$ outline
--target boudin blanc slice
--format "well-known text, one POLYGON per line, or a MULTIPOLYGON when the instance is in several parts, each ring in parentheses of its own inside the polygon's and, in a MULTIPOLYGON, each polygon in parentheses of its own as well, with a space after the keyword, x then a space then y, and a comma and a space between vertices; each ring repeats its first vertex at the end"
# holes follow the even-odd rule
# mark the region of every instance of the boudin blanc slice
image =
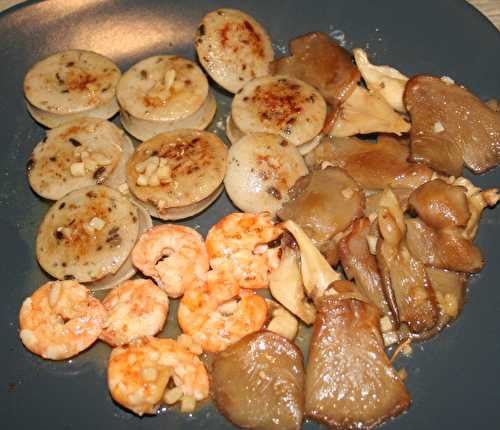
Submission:
MULTIPOLYGON (((136 270, 132 263, 132 254, 131 252, 125 261, 116 273, 110 274, 101 279, 86 284, 87 287, 94 291, 111 289, 132 277, 136 272, 136 270)), ((135 204, 138 214, 138 222, 139 226, 138 231, 138 238, 147 230, 152 227, 152 220, 147 210, 139 204, 135 204)))
POLYGON ((289 190, 298 178, 308 173, 305 163, 297 148, 279 136, 265 133, 252 133, 246 135, 229 149, 227 171, 224 182, 227 193, 235 205, 240 209, 247 212, 254 212, 267 211, 274 214, 279 210, 286 199, 289 190))
POLYGON ((138 237, 139 223, 137 207, 119 192, 103 185, 97 185, 76 190, 71 192, 53 204, 40 225, 36 241, 36 252, 39 264, 48 273, 57 279, 74 279, 82 283, 95 281, 117 272, 129 255, 138 237))
POLYGON ((35 192, 45 198, 53 200, 59 199, 71 191, 88 186, 106 183, 112 180, 114 175, 119 171, 118 167, 124 157, 125 149, 130 149, 131 143, 124 133, 112 123, 105 120, 87 117, 82 117, 70 121, 61 126, 48 131, 46 136, 35 148, 27 166, 27 172, 30 185, 35 192))
POLYGON ((208 126, 215 115, 216 107, 215 98, 209 90, 208 80, 200 68, 193 62, 177 56, 169 55, 162 55, 147 58, 134 65, 124 74, 117 87, 117 95, 120 106, 120 119, 125 129, 136 138, 143 141, 151 138, 157 134, 164 132, 187 128, 202 130, 208 126))
POLYGON ((219 9, 208 13, 202 20, 195 35, 195 45, 200 63, 210 76, 222 87, 232 93, 236 93, 248 82, 255 78, 268 75, 270 62, 274 59, 274 53, 270 37, 262 26, 251 17, 239 10, 231 9, 219 9))
POLYGON ((50 128, 56 127, 71 119, 81 116, 89 116, 104 119, 110 118, 117 113, 119 109, 115 94, 116 86, 121 76, 119 68, 109 59, 97 53, 83 50, 68 50, 56 53, 34 64, 26 75, 24 82, 24 90, 28 110, 36 121, 50 128))
POLYGON ((258 78, 251 81, 239 92, 234 97, 231 110, 231 117, 235 127, 245 134, 252 132, 265 132, 279 135, 294 145, 298 146, 307 143, 319 135, 323 127, 327 112, 326 103, 320 93, 310 85, 298 79, 278 75, 269 77, 258 78))
POLYGON ((222 140, 212 133, 203 131, 185 129, 172 132, 162 133, 139 145, 128 163, 128 185, 131 192, 145 206, 152 216, 166 220, 174 220, 188 217, 200 212, 211 204, 222 191, 222 183, 226 169, 227 149, 222 140))

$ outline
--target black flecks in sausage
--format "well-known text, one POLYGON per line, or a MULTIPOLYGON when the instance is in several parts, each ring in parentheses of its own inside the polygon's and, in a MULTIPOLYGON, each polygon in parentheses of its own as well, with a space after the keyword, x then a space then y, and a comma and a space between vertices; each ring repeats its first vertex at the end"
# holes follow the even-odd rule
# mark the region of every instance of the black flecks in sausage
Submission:
POLYGON ((59 205, 58 209, 60 210, 62 209, 67 205, 65 204, 67 203, 63 202, 59 205))
POLYGON ((206 33, 205 25, 203 24, 201 24, 198 28, 198 33, 200 37, 203 37, 206 33))
POLYGON ((74 66, 74 62, 73 61, 69 61, 71 62, 66 63, 66 67, 72 67, 74 66))
POLYGON ((280 146, 284 147, 288 146, 288 142, 286 140, 282 140, 280 143, 280 146))
POLYGON ((69 142, 75 147, 78 147, 82 145, 77 139, 73 138, 69 138, 69 142))
POLYGON ((70 274, 66 274, 68 275, 64 275, 64 280, 74 280, 75 278, 75 276, 70 274))
POLYGON ((141 69, 140 74, 142 80, 146 80, 148 77, 148 72, 146 70, 142 70, 141 69))
POLYGON ((61 265, 63 267, 67 267, 67 263, 66 262, 62 262, 61 265))
POLYGON ((57 240, 61 240, 64 239, 64 234, 59 230, 55 230, 54 232, 54 236, 57 240))
POLYGON ((67 89, 63 89, 65 90, 61 90, 61 93, 65 94, 63 93, 69 93, 69 90, 67 89))
POLYGON ((88 191, 86 194, 87 197, 92 198, 96 198, 97 196, 97 194, 93 191, 88 191))
POLYGON ((56 78, 59 84, 62 85, 65 83, 64 79, 60 76, 58 72, 55 75, 56 78))
POLYGON ((97 184, 99 184, 103 183, 105 179, 104 174, 106 172, 106 168, 103 166, 101 166, 94 171, 93 177, 97 184))
POLYGON ((55 162, 57 160, 55 156, 53 156, 49 158, 50 161, 55 162))

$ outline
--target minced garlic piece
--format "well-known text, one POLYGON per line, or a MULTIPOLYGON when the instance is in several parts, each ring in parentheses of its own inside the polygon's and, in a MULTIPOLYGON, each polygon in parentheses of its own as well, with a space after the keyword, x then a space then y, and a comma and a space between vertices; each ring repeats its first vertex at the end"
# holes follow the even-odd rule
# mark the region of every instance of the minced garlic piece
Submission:
POLYGON ((445 129, 442 123, 438 121, 433 126, 433 132, 436 133, 440 133, 444 131, 445 129))
POLYGON ((101 230, 106 224, 105 221, 100 218, 96 217, 93 217, 90 221, 88 225, 97 230, 101 230))
POLYGON ((83 162, 79 162, 77 163, 73 163, 70 167, 70 171, 72 176, 76 177, 80 177, 85 176, 85 166, 83 162))

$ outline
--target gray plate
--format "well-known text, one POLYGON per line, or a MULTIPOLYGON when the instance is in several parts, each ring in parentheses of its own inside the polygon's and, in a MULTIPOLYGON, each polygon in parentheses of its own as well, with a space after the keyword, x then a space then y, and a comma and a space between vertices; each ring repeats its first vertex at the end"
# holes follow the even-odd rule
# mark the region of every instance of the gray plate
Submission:
MULTIPOLYGON (((2 270, 0 306, 0 338, 3 344, 0 359, 0 426, 7 429, 75 429, 232 428, 212 407, 206 407, 191 417, 182 416, 172 411, 140 419, 118 407, 109 397, 104 373, 107 349, 100 344, 70 362, 52 363, 44 361, 27 352, 19 342, 17 316, 21 301, 47 279, 36 263, 34 249, 36 229, 49 205, 30 192, 24 170, 33 146, 44 136, 44 130, 32 121, 24 107, 22 84, 24 75, 31 64, 53 52, 71 47, 95 50, 112 58, 124 69, 145 56, 172 52, 194 59, 193 35, 198 22, 206 12, 221 6, 243 8, 267 28, 280 56, 290 38, 312 30, 324 31, 345 42, 346 48, 365 47, 377 63, 390 63, 406 74, 427 73, 451 76, 483 98, 500 97, 500 34, 481 14, 464 2, 453 0, 405 1, 401 0, 369 1, 354 0, 296 1, 271 0, 247 2, 227 0, 223 3, 197 0, 179 1, 146 0, 136 1, 62 0, 19 6, 0 15, 0 141, 4 151, 0 158, 0 266, 2 270)), ((480 275, 471 280, 467 304, 461 318, 436 339, 416 346, 412 358, 397 361, 407 369, 413 404, 409 412, 384 426, 388 429, 448 429, 495 428, 500 420, 500 288, 500 265, 494 261, 500 257, 500 213, 498 209, 484 214, 478 241, 489 263, 480 275)), ((202 233, 224 214, 234 209, 223 195, 212 207, 186 224, 199 226, 202 233)), ((500 174, 496 171, 474 179, 481 187, 498 185, 500 174)), ((227 111, 228 97, 218 92, 219 111, 227 111)), ((309 422, 305 428, 318 427, 309 422)))

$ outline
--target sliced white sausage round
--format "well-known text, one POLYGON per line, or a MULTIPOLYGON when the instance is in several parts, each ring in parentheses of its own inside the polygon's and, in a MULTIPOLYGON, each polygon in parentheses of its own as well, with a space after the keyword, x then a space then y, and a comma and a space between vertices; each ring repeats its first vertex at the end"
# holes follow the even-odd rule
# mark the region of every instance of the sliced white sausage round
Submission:
POLYGON ((231 9, 218 9, 206 15, 199 26, 195 38, 195 44, 199 60, 205 70, 220 86, 232 93, 236 93, 249 81, 257 77, 269 75, 269 64, 275 58, 270 37, 262 26, 250 16, 239 10, 231 9))
POLYGON ((78 116, 89 116, 104 119, 110 118, 117 113, 119 109, 115 93, 116 86, 121 76, 119 68, 108 58, 94 52, 82 50, 68 50, 56 53, 34 64, 25 77, 24 84, 24 91, 28 110, 36 121, 50 128, 57 127, 65 122, 78 116))
MULTIPOLYGON (((137 271, 135 267, 132 263, 132 251, 123 264, 122 264, 117 272, 108 275, 98 280, 86 284, 87 287, 94 291, 111 289, 132 277, 137 271)), ((138 214, 138 235, 137 239, 147 230, 153 226, 152 219, 148 211, 141 205, 132 200, 132 202, 136 207, 138 214)))
POLYGON ((57 279, 74 279, 82 283, 95 281, 117 272, 128 257, 138 237, 139 227, 139 220, 137 207, 117 191, 102 185, 98 185, 72 191, 59 200, 50 208, 40 226, 36 241, 36 251, 38 262, 45 271, 57 279))
POLYGON ((109 121, 90 117, 83 117, 74 119, 47 132, 47 136, 35 147, 27 166, 27 172, 30 185, 35 192, 45 198, 53 200, 59 199, 69 192, 83 187, 111 182, 118 182, 117 176, 122 176, 121 183, 125 182, 124 171, 119 166, 123 164, 123 160, 133 147, 132 143, 125 133, 109 121))
POLYGON ((159 133, 184 128, 203 130, 209 125, 215 115, 216 107, 215 99, 209 89, 208 80, 200 68, 189 60, 174 55, 164 55, 146 58, 133 66, 122 76, 117 88, 117 95, 120 106, 120 120, 127 131, 139 140, 147 140, 159 133))
POLYGON ((226 171, 227 148, 219 137, 210 132, 186 129, 160 134, 151 139, 140 144, 128 164, 128 185, 131 192, 139 201, 143 203, 152 216, 166 220, 172 220, 186 218, 200 212, 207 207, 218 197, 222 190, 222 182, 226 171))
POLYGON ((326 103, 320 93, 310 85, 298 79, 278 75, 276 76, 258 78, 250 82, 239 92, 235 96, 232 103, 231 112, 232 124, 243 134, 254 132, 265 132, 280 135, 296 146, 302 145, 314 139, 321 131, 325 121, 327 110, 326 103))
POLYGON ((228 154, 228 165, 224 182, 227 193, 235 205, 244 212, 254 212, 267 211, 273 214, 280 209, 288 193, 289 188, 295 183, 298 178, 308 173, 305 163, 297 148, 278 135, 263 133, 251 133, 246 135, 230 147, 228 154))

